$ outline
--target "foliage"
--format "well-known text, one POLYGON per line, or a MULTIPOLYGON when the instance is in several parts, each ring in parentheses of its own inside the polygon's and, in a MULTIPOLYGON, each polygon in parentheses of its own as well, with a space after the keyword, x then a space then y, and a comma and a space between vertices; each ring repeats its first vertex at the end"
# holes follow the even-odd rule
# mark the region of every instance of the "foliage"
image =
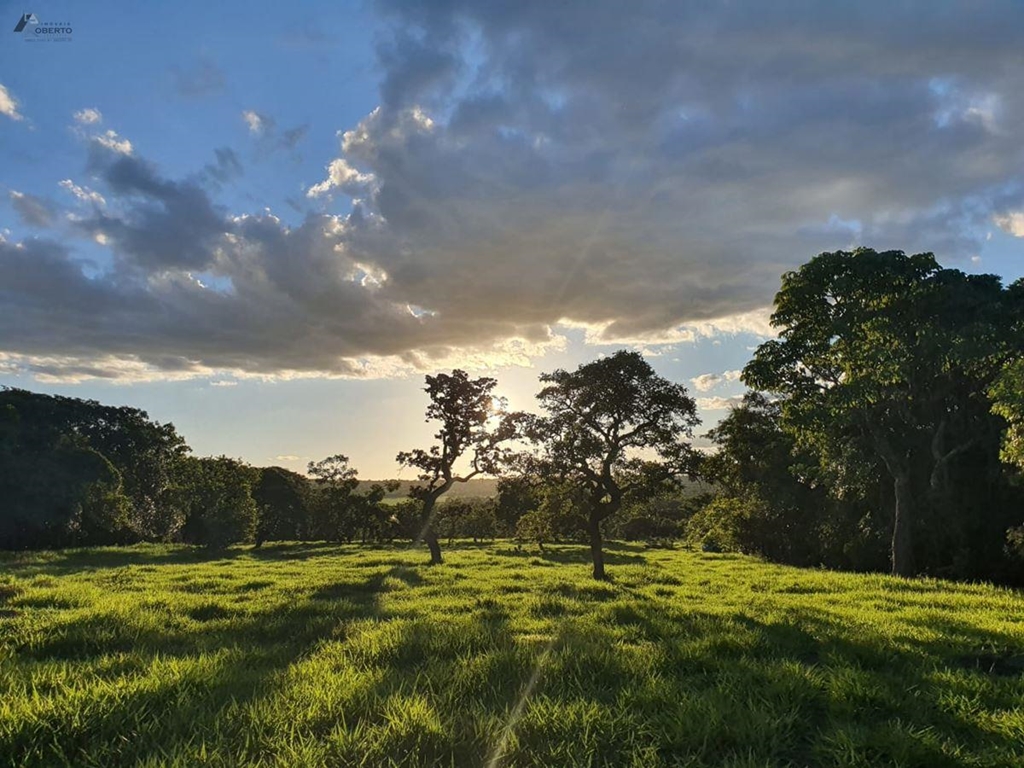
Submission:
POLYGON ((294 541, 309 538, 312 526, 310 504, 311 489, 308 479, 302 475, 281 467, 256 468, 258 478, 252 489, 252 496, 258 511, 258 519, 255 536, 255 545, 259 546, 266 541, 294 541))
POLYGON ((146 413, 134 408, 105 406, 93 400, 42 394, 6 387, 0 390, 0 409, 18 424, 20 447, 16 450, 34 452, 48 467, 60 458, 52 455, 45 459, 40 455, 53 450, 63 437, 68 443, 88 448, 100 455, 118 471, 121 491, 129 502, 128 513, 121 539, 166 540, 174 536, 181 521, 169 512, 165 498, 171 483, 171 473, 176 460, 188 451, 188 446, 172 425, 151 421, 146 413))
POLYGON ((553 541, 555 533, 551 515, 542 509, 535 509, 527 512, 519 518, 516 528, 516 539, 537 543, 543 552, 543 544, 553 541))
POLYGON ((293 544, 210 552, 188 547, 151 545, 0 556, 0 691, 0 765, 42 768, 69 766, 451 766, 898 766, 1019 766, 1024 728, 1020 592, 983 585, 794 569, 739 556, 609 545, 617 579, 609 585, 588 579, 586 547, 548 544, 540 555, 501 544, 449 548, 447 568, 417 567, 421 556, 409 549, 293 544))
POLYGON ((543 491, 539 478, 523 473, 513 473, 502 476, 498 481, 495 502, 495 516, 501 533, 506 536, 513 535, 517 530, 519 520, 526 514, 540 506, 543 491))
POLYGON ((827 470, 849 462, 883 467, 893 482, 892 572, 911 576, 923 565, 934 566, 965 532, 956 513, 956 467, 972 451, 983 451, 973 461, 987 462, 985 436, 995 431, 985 394, 1004 359, 1021 341, 1012 330, 1018 303, 993 275, 970 275, 940 267, 930 253, 907 256, 898 250, 880 253, 864 248, 853 252, 822 253, 794 272, 784 275, 771 320, 780 337, 761 344, 742 376, 750 387, 783 395, 783 418, 801 445, 812 449, 827 470), (932 541, 920 539, 926 530, 932 541))
POLYGON ((625 504, 621 512, 610 521, 609 533, 612 537, 625 540, 655 542, 676 540, 682 538, 688 521, 709 499, 707 494, 685 495, 677 490, 663 490, 648 497, 636 499, 625 504))
MULTIPOLYGON (((830 564, 834 566, 859 567, 869 560, 873 564, 879 561, 858 550, 857 561, 852 561, 842 546, 859 537, 858 529, 872 510, 857 493, 850 493, 847 488, 855 461, 842 465, 842 477, 830 466, 823 469, 813 448, 798 442, 793 433, 784 428, 783 401, 770 399, 760 393, 748 392, 740 405, 732 409, 708 435, 719 450, 705 459, 702 469, 704 476, 716 486, 721 494, 742 501, 737 508, 745 513, 744 551, 757 553, 776 561, 800 565, 830 564)), ((874 487, 871 477, 859 477, 855 487, 862 489, 874 487)))
POLYGON ((713 552, 736 552, 750 554, 757 552, 759 545, 755 521, 759 515, 755 505, 752 501, 731 497, 716 497, 694 514, 687 523, 685 537, 688 543, 713 552))
POLYGON ((251 491, 258 480, 258 472, 243 462, 222 456, 214 458, 182 457, 177 464, 175 474, 180 507, 184 510, 185 521, 182 531, 182 538, 185 542, 204 545, 213 548, 222 548, 234 543, 252 541, 257 526, 258 510, 251 491))
POLYGON ((1006 365, 994 381, 989 391, 989 395, 993 404, 992 411, 1007 421, 1007 427, 1003 436, 1000 456, 1002 460, 1024 470, 1024 359, 1017 359, 1006 365))
POLYGON ((307 473, 314 479, 310 503, 311 518, 310 527, 310 538, 317 540, 352 542, 358 528, 357 505, 353 503, 353 494, 358 485, 357 471, 349 466, 348 456, 337 454, 308 465, 307 473))
POLYGON ((21 403, 8 402, 0 406, 0 499, 4 508, 0 517, 0 547, 10 549, 112 543, 124 535, 129 521, 129 500, 124 496, 121 474, 106 458, 83 440, 40 425, 34 414, 21 403))

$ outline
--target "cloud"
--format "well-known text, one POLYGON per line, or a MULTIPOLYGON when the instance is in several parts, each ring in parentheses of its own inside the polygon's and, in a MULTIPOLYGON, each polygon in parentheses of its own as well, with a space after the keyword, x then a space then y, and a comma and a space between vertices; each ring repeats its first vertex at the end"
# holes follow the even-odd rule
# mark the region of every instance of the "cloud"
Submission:
POLYGON ((273 119, 252 110, 244 110, 241 115, 251 133, 257 134, 261 133, 269 126, 273 126, 273 119))
POLYGON ((696 403, 698 408, 704 410, 725 410, 737 407, 741 405, 743 401, 743 396, 723 397, 714 396, 712 397, 700 397, 696 398, 696 403))
POLYGON ((33 195, 12 190, 9 195, 12 206, 18 214, 24 224, 37 228, 47 228, 53 225, 54 217, 54 210, 52 205, 47 201, 33 195))
POLYGON ((1024 237, 1024 211, 1019 211, 995 215, 993 219, 996 225, 1005 232, 1016 237, 1024 237))
POLYGON ((322 196, 337 188, 357 194, 360 189, 365 190, 368 184, 373 181, 373 175, 362 173, 348 165, 347 161, 341 157, 332 161, 327 168, 328 174, 326 179, 311 187, 307 192, 307 197, 317 197, 322 196))
POLYGON ((77 185, 70 179, 65 179, 58 182, 59 186, 64 189, 72 195, 79 201, 85 203, 89 203, 99 206, 104 206, 106 203, 105 198, 99 193, 87 187, 77 185))
POLYGON ((690 380, 695 390, 699 392, 707 392, 724 383, 738 381, 742 372, 739 370, 730 370, 722 373, 712 373, 702 374, 690 380))
POLYGON ((74 113, 73 115, 75 122, 81 125, 94 125, 102 122, 103 118, 102 114, 97 108, 85 108, 74 113))
POLYGON ((225 77, 223 72, 216 63, 210 59, 203 57, 198 60, 194 66, 188 69, 172 68, 171 73, 174 87, 180 97, 191 99, 199 98, 219 93, 225 89, 225 77))
POLYGON ((205 166, 204 171, 207 177, 221 184, 228 182, 242 175, 244 170, 238 155, 231 149, 227 147, 214 149, 215 162, 205 166))
POLYGON ((278 142, 281 147, 288 150, 294 149, 306 136, 309 130, 309 125, 300 125, 282 132, 278 142))
POLYGON ((23 120, 23 115, 18 111, 19 103, 3 84, 0 84, 0 114, 4 115, 13 120, 18 121, 23 120))
POLYGON ((238 382, 233 380, 214 380, 210 382, 210 387, 216 387, 220 388, 231 387, 237 386, 238 382))
POLYGON ((107 130, 106 132, 92 137, 93 143, 113 152, 122 155, 133 155, 133 145, 128 139, 120 137, 114 130, 107 130))
MULTIPOLYGON (((83 238, 106 241, 111 257, 91 268, 79 259, 74 241, 0 243, 0 336, 5 354, 55 375, 62 365, 75 376, 107 366, 119 376, 391 376, 469 360, 476 366, 523 364, 563 344, 566 329, 583 329, 587 344, 658 347, 734 335, 769 337, 768 310, 782 274, 819 252, 856 245, 935 252, 943 263, 969 263, 993 222, 1013 233, 1024 187, 1014 127, 1024 120, 1024 71, 1019 65, 1024 6, 957 7, 936 15, 925 2, 878 8, 836 4, 811 15, 785 3, 657 4, 636 8, 613 2, 522 4, 514 14, 495 4, 380 1, 379 105, 354 125, 341 125, 337 150, 321 160, 325 176, 305 188, 323 209, 289 225, 268 212, 230 211, 218 203, 216 185, 200 182, 238 172, 227 155, 192 177, 170 178, 112 130, 91 140, 89 170, 107 205, 73 224, 83 238)), ((260 153, 295 146, 303 131, 281 131, 271 116, 247 109, 242 115, 260 153)))
POLYGON ((305 138, 309 130, 309 125, 300 125, 278 133, 276 120, 271 116, 251 110, 245 110, 241 114, 251 134, 259 137, 258 147, 261 154, 266 155, 280 149, 291 152, 305 138))

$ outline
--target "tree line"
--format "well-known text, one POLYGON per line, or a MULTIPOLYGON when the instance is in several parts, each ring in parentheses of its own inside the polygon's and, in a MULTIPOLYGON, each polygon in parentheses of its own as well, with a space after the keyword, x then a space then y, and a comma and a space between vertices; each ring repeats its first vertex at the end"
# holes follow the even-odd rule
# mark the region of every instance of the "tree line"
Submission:
POLYGON ((821 254, 783 277, 771 319, 778 336, 759 345, 740 377, 751 391, 708 434, 713 450, 693 448, 697 404, 684 387, 659 376, 640 354, 624 350, 568 370, 542 374, 537 413, 512 412, 493 394, 498 381, 457 371, 426 376, 427 419, 438 427, 432 444, 400 452, 397 462, 418 472, 407 501, 386 503, 393 486, 383 482, 360 492, 356 473, 343 454, 309 464, 307 476, 278 467, 257 468, 227 457, 196 458, 172 425, 152 422, 144 411, 11 389, 0 391, 0 547, 17 548, 174 541, 217 547, 239 542, 302 540, 381 542, 402 539, 425 543, 432 563, 441 563, 444 539, 516 537, 522 547, 569 539, 589 544, 595 578, 605 579, 604 538, 686 543, 709 550, 744 552, 791 564, 1024 583, 1024 280, 1004 288, 998 277, 942 268, 932 255, 861 249, 821 254), (451 488, 479 476, 500 477, 494 499, 443 501, 451 488))

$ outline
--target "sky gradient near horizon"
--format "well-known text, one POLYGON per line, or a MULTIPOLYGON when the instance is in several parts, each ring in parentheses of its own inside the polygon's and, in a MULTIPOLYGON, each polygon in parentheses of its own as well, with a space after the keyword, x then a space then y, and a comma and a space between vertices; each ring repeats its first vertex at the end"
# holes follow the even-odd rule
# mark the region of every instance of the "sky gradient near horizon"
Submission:
POLYGON ((709 428, 744 390, 736 374, 768 333, 767 316, 781 274, 822 251, 857 247, 933 252, 945 266, 1017 279, 1024 270, 1024 4, 1014 3, 554 3, 434 1, 301 4, 283 13, 276 4, 132 3, 36 3, 33 23, 14 33, 24 8, 0 7, 0 384, 133 405, 177 426, 198 454, 223 454, 299 470, 309 461, 342 451, 366 478, 401 477, 393 456, 428 439, 422 375, 456 366, 496 377, 513 407, 530 408, 540 372, 579 364, 622 347, 641 349, 660 373, 689 387, 709 428), (71 26, 70 40, 39 40, 35 22, 71 26))

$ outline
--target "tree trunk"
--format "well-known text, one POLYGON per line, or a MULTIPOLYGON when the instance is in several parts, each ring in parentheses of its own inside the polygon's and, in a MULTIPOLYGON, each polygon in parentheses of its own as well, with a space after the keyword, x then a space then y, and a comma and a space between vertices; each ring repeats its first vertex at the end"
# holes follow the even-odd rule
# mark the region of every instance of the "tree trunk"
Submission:
POLYGON ((894 487, 895 507, 891 551, 891 571, 893 575, 908 577, 914 575, 915 569, 913 560, 911 494, 909 472, 896 472, 894 478, 894 487))
POLYGON ((915 569, 913 558, 912 535, 913 513, 909 461, 905 454, 902 458, 893 448, 889 440, 875 423, 868 421, 868 428, 874 438, 876 450, 894 480, 894 515, 891 545, 891 575, 908 577, 914 575, 915 569))
POLYGON ((604 561, 602 545, 602 539, 599 521, 596 517, 591 515, 588 526, 593 566, 593 578, 602 581, 607 580, 604 565, 604 561))
POLYGON ((435 506, 437 498, 427 497, 424 501, 421 520, 423 524, 422 537, 431 552, 430 565, 442 564, 443 560, 438 537, 433 528, 433 510, 435 506))
POLYGON ((443 563, 440 545, 436 533, 428 529, 424 535, 424 539, 430 551, 430 564, 434 565, 443 563))

